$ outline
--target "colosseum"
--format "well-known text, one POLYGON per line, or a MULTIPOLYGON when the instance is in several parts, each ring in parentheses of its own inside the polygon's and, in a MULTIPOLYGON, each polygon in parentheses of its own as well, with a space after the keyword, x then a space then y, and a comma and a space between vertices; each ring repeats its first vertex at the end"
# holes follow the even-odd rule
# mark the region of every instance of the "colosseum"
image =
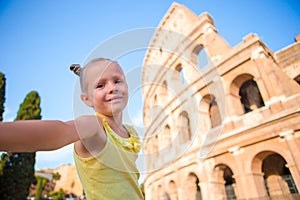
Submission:
POLYGON ((144 59, 142 72, 144 107, 144 123, 146 131, 143 145, 146 157, 146 167, 147 173, 144 184, 146 200, 172 199, 188 200, 199 199, 208 200, 231 199, 299 199, 300 179, 300 66, 300 46, 299 37, 295 37, 294 43, 276 52, 271 51, 256 34, 250 34, 241 39, 240 43, 232 47, 219 35, 212 18, 208 13, 202 13, 199 17, 182 5, 173 3, 161 21, 152 39, 144 59))

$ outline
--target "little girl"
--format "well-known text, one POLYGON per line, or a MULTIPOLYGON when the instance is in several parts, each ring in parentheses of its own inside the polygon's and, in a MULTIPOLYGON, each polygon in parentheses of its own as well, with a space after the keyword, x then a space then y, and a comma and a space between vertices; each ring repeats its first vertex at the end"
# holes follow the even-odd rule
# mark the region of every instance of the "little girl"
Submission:
POLYGON ((80 76, 80 82, 82 93, 80 97, 85 104, 93 108, 95 112, 95 116, 81 116, 72 121, 64 122, 53 120, 30 120, 0 123, 0 151, 15 152, 31 152, 45 150, 52 150, 60 148, 70 143, 74 143, 74 158, 78 173, 88 200, 113 199, 117 200, 122 199, 131 199, 129 200, 143 199, 142 193, 138 186, 139 173, 135 163, 141 144, 134 129, 122 124, 122 112, 126 106, 128 101, 128 88, 124 74, 118 63, 108 59, 98 58, 91 61, 83 68, 76 66, 72 66, 73 71, 80 76))

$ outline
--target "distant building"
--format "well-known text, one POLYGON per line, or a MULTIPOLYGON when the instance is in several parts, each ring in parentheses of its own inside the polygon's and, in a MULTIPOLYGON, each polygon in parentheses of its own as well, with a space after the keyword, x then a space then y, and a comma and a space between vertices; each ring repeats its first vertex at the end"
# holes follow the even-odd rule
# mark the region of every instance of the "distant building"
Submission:
POLYGON ((272 52, 256 34, 250 34, 244 38, 242 42, 234 47, 230 46, 218 33, 211 16, 207 13, 197 16, 184 6, 174 3, 166 13, 153 37, 150 47, 145 55, 142 74, 144 105, 144 122, 147 129, 144 144, 146 163, 146 167, 149 173, 145 176, 145 192, 147 200, 169 199, 174 200, 187 200, 200 199, 207 200, 230 199, 252 199, 276 197, 280 199, 286 199, 299 198, 300 182, 300 73, 300 44, 299 39, 294 43, 277 52, 272 52))
POLYGON ((80 180, 77 173, 75 165, 67 164, 65 164, 53 170, 54 173, 58 172, 61 176, 60 180, 56 181, 55 187, 54 191, 59 191, 60 188, 62 188, 65 193, 68 194, 73 194, 77 196, 77 197, 81 197, 83 194, 83 188, 81 184, 80 180))
MULTIPOLYGON (((82 197, 84 193, 83 188, 79 179, 76 169, 75 165, 68 164, 64 164, 55 169, 41 169, 35 172, 35 175, 37 175, 45 178, 49 180, 49 181, 44 190, 48 191, 58 191, 61 189, 63 190, 65 194, 70 195, 74 195, 78 197, 78 198, 82 197), (59 180, 53 180, 53 174, 54 174, 57 173, 61 176, 59 180)), ((36 193, 35 192, 35 188, 34 186, 31 190, 31 196, 36 193)))

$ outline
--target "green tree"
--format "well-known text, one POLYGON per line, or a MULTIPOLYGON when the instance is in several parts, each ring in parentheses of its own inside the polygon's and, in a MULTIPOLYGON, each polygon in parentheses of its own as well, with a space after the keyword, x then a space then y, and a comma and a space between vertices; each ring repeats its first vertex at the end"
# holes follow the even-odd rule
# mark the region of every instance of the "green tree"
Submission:
POLYGON ((37 183, 36 188, 35 200, 40 200, 42 193, 48 181, 48 179, 44 177, 40 176, 36 176, 37 183))
MULTIPOLYGON (((49 180, 47 178, 40 176, 36 175, 36 178, 37 182, 36 187, 35 200, 40 200, 40 199, 43 193, 44 194, 48 194, 49 192, 49 191, 44 191, 45 187, 47 184, 48 183, 53 184, 53 182, 60 179, 61 177, 61 175, 57 172, 52 174, 52 181, 51 179, 49 183, 49 180)), ((54 194, 53 190, 52 192, 51 190, 50 193, 50 194, 54 194)))
MULTIPOLYGON (((36 182, 34 175, 35 153, 6 153, 2 154, 2 160, 5 160, 4 165, 2 168, 2 175, 0 175, 0 199, 11 200, 24 199, 28 196, 29 190, 31 184, 36 182)), ((41 119, 40 97, 36 91, 32 91, 26 96, 22 104, 21 104, 15 120, 41 119)))
MULTIPOLYGON (((5 84, 6 84, 5 80, 5 76, 4 74, 0 72, 0 121, 3 121, 4 106, 5 100, 5 84)), ((0 160, 0 175, 2 174, 2 170, 4 165, 6 161, 4 156, 2 153, 0 160), (2 158, 3 156, 3 160, 2 158)))
POLYGON ((59 180, 60 180, 61 176, 57 171, 56 173, 54 173, 52 178, 54 181, 59 180))
POLYGON ((0 72, 0 121, 3 121, 4 104, 5 102, 5 82, 6 84, 5 80, 5 76, 4 74, 0 72))
POLYGON ((54 200, 64 200, 65 198, 65 194, 63 190, 61 188, 59 191, 55 192, 51 192, 50 195, 53 199, 54 200))

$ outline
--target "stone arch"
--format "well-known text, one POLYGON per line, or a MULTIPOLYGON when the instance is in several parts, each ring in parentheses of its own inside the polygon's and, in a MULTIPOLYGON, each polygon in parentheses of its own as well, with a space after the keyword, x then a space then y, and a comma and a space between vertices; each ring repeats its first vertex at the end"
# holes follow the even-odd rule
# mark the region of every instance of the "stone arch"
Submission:
MULTIPOLYGON (((208 109, 209 111, 209 105, 210 104, 206 103, 210 101, 206 98, 202 97, 200 100, 199 105, 199 118, 200 122, 199 127, 199 132, 202 133, 198 135, 202 138, 200 140, 205 139, 206 132, 207 134, 211 126, 211 123, 209 114, 208 109)), ((210 95, 206 95, 209 97, 210 97, 210 95)))
POLYGON ((157 188, 156 187, 152 185, 151 188, 150 192, 151 191, 150 195, 150 199, 153 200, 157 199, 157 193, 158 195, 157 188))
POLYGON ((240 88, 239 94, 241 98, 241 103, 243 104, 244 110, 245 113, 250 112, 254 110, 264 106, 265 105, 258 87, 256 81, 255 82, 252 78, 251 80, 245 81, 240 88))
POLYGON ((265 192, 269 197, 275 196, 285 198, 292 194, 298 194, 298 188, 297 188, 292 175, 288 167, 288 163, 284 157, 281 154, 274 151, 266 150, 256 154, 252 161, 252 170, 257 174, 262 174, 256 181, 260 185, 264 184, 265 188, 265 192))
MULTIPOLYGON (((149 113, 147 117, 149 118, 149 120, 155 119, 159 114, 160 110, 161 109, 157 109, 159 108, 160 99, 159 94, 156 93, 153 98, 152 101, 151 106, 148 107, 149 111, 148 109, 148 113, 149 113)), ((144 115, 146 114, 144 111, 144 115)))
POLYGON ((197 61, 197 57, 199 53, 204 47, 202 44, 199 44, 195 46, 192 51, 191 57, 191 61, 196 64, 198 64, 197 61))
POLYGON ((168 85, 166 80, 164 80, 162 85, 161 92, 162 99, 165 101, 167 101, 168 95, 168 85))
POLYGON ((160 200, 170 200, 170 199, 169 195, 165 189, 162 185, 159 185, 158 188, 157 195, 157 199, 160 200))
POLYGON ((236 183, 233 172, 229 166, 225 164, 219 164, 214 167, 213 172, 214 182, 216 189, 215 198, 219 198, 231 200, 236 199, 236 183))
POLYGON ((150 152, 154 152, 152 153, 157 152, 158 152, 159 148, 158 143, 159 145, 158 140, 159 142, 158 137, 158 136, 156 133, 152 138, 151 145, 152 143, 152 151, 150 152))
POLYGON ((198 44, 198 46, 197 44, 193 50, 192 49, 192 54, 191 58, 192 62, 196 64, 196 67, 197 65, 199 69, 203 69, 205 67, 209 64, 209 60, 208 55, 206 51, 206 49, 202 44, 198 44))
POLYGON ((188 175, 186 185, 185 184, 186 190, 186 194, 184 194, 188 197, 185 199, 194 200, 202 200, 201 190, 200 188, 199 179, 197 175, 193 172, 190 172, 188 175))
POLYGON ((168 84, 166 80, 165 79, 162 83, 162 84, 157 85, 156 89, 156 93, 157 92, 159 93, 158 98, 159 96, 159 104, 162 105, 163 105, 168 102, 168 84))
POLYGON ((178 191, 176 183, 172 180, 169 182, 168 189, 170 197, 170 200, 178 200, 178 191))
POLYGON ((171 128, 170 128, 169 124, 166 124, 164 128, 161 133, 160 138, 160 148, 162 148, 170 146, 172 142, 171 128))
POLYGON ((209 123, 209 125, 212 129, 213 128, 222 124, 220 123, 222 122, 218 104, 217 103, 215 96, 213 95, 208 94, 203 97, 200 103, 200 111, 201 117, 204 117, 208 119, 204 121, 210 122, 209 123))
POLYGON ((168 85, 167 80, 164 80, 158 84, 156 84, 155 93, 154 92, 153 102, 152 100, 153 104, 154 105, 159 105, 163 106, 166 102, 167 104, 168 98, 168 85))
POLYGON ((287 153, 289 152, 284 151, 281 146, 266 144, 265 145, 257 148, 252 149, 251 153, 247 159, 245 159, 246 163, 245 161, 246 172, 249 173, 253 172, 256 173, 261 173, 261 170, 262 160, 269 155, 274 153, 278 154, 284 158, 289 164, 294 164, 292 157, 287 153))
POLYGON ((153 100, 153 105, 157 105, 157 94, 155 94, 153 100))
POLYGON ((179 115, 179 139, 181 144, 183 144, 190 140, 191 140, 192 136, 190 124, 190 121, 189 116, 187 111, 182 111, 179 115))
POLYGON ((163 185, 158 185, 157 190, 156 199, 161 200, 163 200, 163 196, 164 192, 162 186, 163 185))
POLYGON ((242 74, 238 76, 232 81, 232 82, 230 86, 230 91, 232 103, 233 106, 234 104, 235 113, 239 115, 246 113, 264 106, 264 102, 261 95, 259 88, 255 80, 254 81, 254 76, 250 74, 242 74))
POLYGON ((179 80, 180 83, 183 84, 185 83, 185 78, 183 70, 183 67, 181 63, 180 63, 176 65, 175 70, 175 79, 179 80))

